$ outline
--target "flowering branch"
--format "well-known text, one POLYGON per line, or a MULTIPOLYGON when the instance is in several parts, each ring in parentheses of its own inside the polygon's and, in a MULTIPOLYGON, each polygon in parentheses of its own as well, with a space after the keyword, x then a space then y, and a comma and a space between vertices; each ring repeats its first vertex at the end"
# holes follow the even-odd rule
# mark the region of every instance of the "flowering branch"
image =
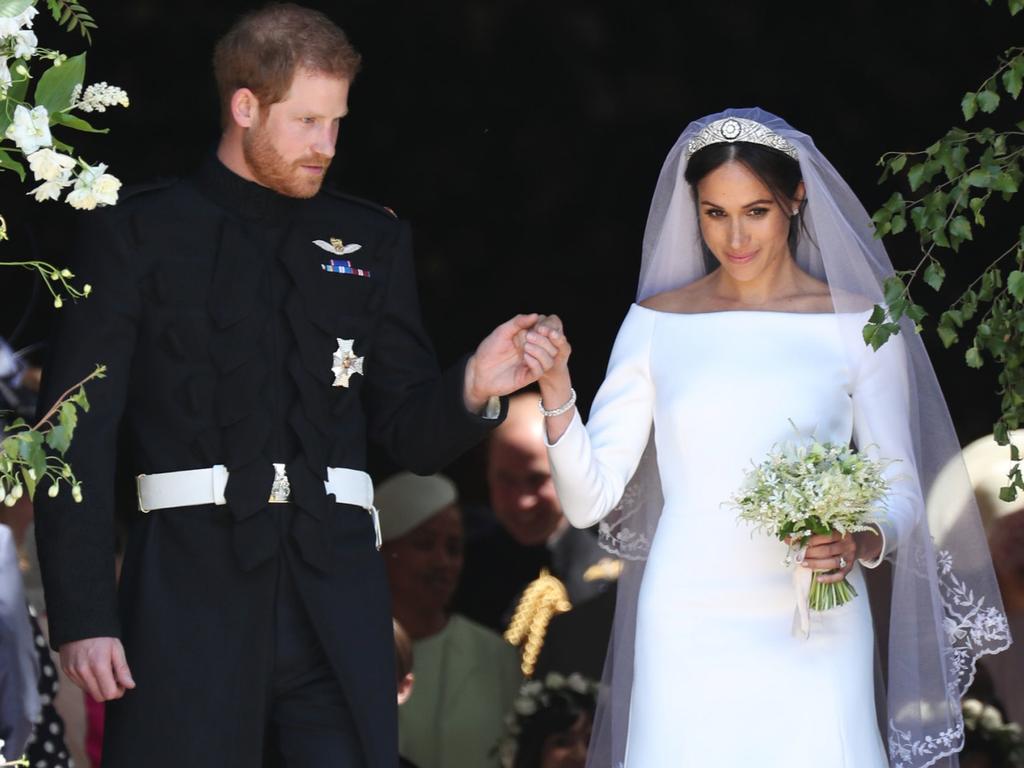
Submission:
POLYGON ((0 442, 0 501, 12 507, 27 491, 31 499, 42 479, 49 479, 48 495, 52 498, 59 494, 61 481, 67 483, 76 502, 83 500, 81 487, 70 466, 62 457, 69 448, 78 419, 78 410, 89 411, 89 403, 83 386, 91 380, 103 378, 106 372, 106 366, 97 365, 94 371, 63 393, 40 420, 31 427, 22 418, 15 421, 4 431, 11 433, 0 442), (48 454, 47 448, 57 452, 59 456, 48 454))

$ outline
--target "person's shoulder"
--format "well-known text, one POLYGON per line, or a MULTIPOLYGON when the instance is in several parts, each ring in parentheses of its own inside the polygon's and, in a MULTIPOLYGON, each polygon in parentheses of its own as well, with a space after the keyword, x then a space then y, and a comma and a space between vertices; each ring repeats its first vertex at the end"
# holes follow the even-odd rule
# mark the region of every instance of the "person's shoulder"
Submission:
POLYGON ((708 292, 711 275, 706 275, 691 283, 650 296, 639 302, 639 306, 655 311, 669 313, 679 313, 701 311, 703 301, 708 292))
POLYGON ((361 216, 382 226, 394 226, 400 221, 395 211, 389 207, 342 191, 334 187, 326 185, 322 189, 318 198, 324 205, 329 206, 333 209, 345 209, 348 213, 361 216))
POLYGON ((511 648, 498 633, 458 613, 453 613, 449 619, 453 636, 458 637, 462 645, 472 647, 480 651, 503 654, 506 648, 511 648))
POLYGON ((117 205, 113 206, 111 210, 130 211, 164 205, 170 198, 180 195, 184 190, 179 177, 164 177, 127 185, 120 190, 117 205))

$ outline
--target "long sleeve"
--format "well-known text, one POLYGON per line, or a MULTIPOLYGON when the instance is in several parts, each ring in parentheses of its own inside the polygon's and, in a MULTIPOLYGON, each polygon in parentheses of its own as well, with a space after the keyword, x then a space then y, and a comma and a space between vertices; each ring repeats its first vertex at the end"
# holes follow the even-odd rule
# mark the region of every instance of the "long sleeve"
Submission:
POLYGON ((595 398, 588 423, 585 428, 577 411, 570 425, 556 443, 548 445, 553 479, 565 515, 575 527, 589 527, 607 515, 620 500, 627 483, 637 467, 651 432, 654 403, 654 389, 650 369, 650 353, 656 313, 633 305, 624 320, 613 348, 606 377, 595 398))
POLYGON ((502 419, 485 419, 467 411, 462 397, 466 357, 442 373, 439 372, 433 348, 422 325, 412 255, 411 237, 406 223, 397 223, 393 245, 393 264, 387 288, 381 325, 377 333, 374 367, 367 370, 367 400, 371 438, 388 450, 393 459, 409 470, 423 474, 436 472, 478 441, 502 419))
POLYGON ((905 343, 897 335, 876 351, 866 348, 853 390, 853 436, 858 449, 870 456, 891 461, 885 472, 891 487, 878 523, 883 536, 882 555, 873 562, 861 562, 868 567, 874 567, 886 558, 892 556, 911 531, 923 509, 923 502, 916 470, 915 454, 910 425, 910 389, 905 343))
POLYGON ((59 310, 39 400, 41 412, 48 408, 66 389, 91 372, 97 363, 107 364, 107 376, 87 387, 91 409, 81 413, 72 444, 66 456, 82 486, 84 499, 77 505, 65 485, 56 499, 48 498, 45 484, 36 497, 36 534, 53 646, 90 637, 119 635, 115 579, 114 482, 118 428, 126 403, 140 307, 135 276, 137 268, 123 239, 113 227, 113 213, 97 212, 83 216, 72 266, 79 280, 93 284, 93 294, 59 310))

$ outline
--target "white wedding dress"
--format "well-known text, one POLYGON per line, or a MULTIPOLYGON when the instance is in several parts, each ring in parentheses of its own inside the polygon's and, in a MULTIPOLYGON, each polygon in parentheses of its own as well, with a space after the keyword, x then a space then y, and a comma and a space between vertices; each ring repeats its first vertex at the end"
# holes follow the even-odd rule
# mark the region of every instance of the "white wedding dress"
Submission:
MULTIPOLYGON (((634 305, 623 322, 605 379, 585 429, 578 415, 549 452, 558 493, 568 518, 579 527, 592 525, 614 508, 637 465, 654 422, 658 463, 665 503, 651 547, 639 598, 626 768, 771 767, 878 768, 889 766, 876 721, 873 627, 860 563, 848 577, 860 595, 845 606, 811 615, 809 637, 796 636, 792 630, 796 603, 793 575, 784 565, 785 545, 741 523, 726 502, 741 485, 744 471, 780 444, 812 433, 817 440, 856 444, 892 460, 909 454, 906 420, 906 376, 896 339, 876 354, 862 344, 865 363, 851 373, 847 332, 859 335, 866 316, 735 311, 695 314, 664 313, 634 305)), ((912 523, 916 483, 908 473, 894 479, 887 521, 882 524, 887 553, 912 523)))

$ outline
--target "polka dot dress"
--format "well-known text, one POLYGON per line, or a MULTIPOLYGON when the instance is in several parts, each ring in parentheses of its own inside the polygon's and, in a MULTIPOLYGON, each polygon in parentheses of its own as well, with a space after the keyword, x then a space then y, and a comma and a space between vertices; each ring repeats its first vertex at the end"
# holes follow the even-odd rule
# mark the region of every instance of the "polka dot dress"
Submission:
POLYGON ((39 692, 42 705, 41 719, 36 725, 26 750, 26 756, 29 762, 30 768, 74 768, 74 763, 69 755, 64 739, 64 724, 53 703, 58 691, 58 683, 57 670, 38 623, 35 610, 29 607, 30 615, 36 648, 39 656, 41 673, 39 681, 39 692))

